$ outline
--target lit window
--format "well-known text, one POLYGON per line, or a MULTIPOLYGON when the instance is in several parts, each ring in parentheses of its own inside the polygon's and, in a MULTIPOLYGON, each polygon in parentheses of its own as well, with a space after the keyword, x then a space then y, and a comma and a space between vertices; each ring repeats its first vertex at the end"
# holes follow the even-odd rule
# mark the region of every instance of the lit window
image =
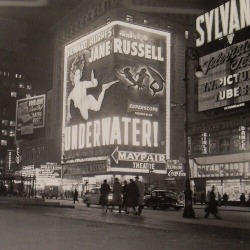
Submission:
POLYGON ((11 92, 11 97, 17 97, 17 92, 11 92))
POLYGON ((10 126, 16 127, 15 126, 15 121, 10 121, 10 126))
POLYGON ((129 22, 133 22, 134 19, 133 16, 129 15, 126 15, 126 21, 129 22))
POLYGON ((7 136, 7 130, 2 130, 2 135, 7 136))
POLYGON ((18 78, 18 74, 15 74, 15 78, 18 78))
POLYGON ((3 146, 7 146, 7 140, 1 140, 1 145, 3 146))
POLYGON ((8 126, 8 120, 2 120, 2 125, 8 126))
POLYGON ((185 39, 188 40, 189 38, 189 31, 186 30, 185 33, 185 39))
POLYGON ((25 88, 25 87, 24 83, 19 83, 19 88, 25 88))
POLYGON ((15 137, 15 130, 9 130, 9 136, 11 137, 15 137))
POLYGON ((146 25, 150 24, 149 23, 148 19, 144 19, 144 24, 146 25))
POLYGON ((31 90, 32 89, 32 85, 31 84, 27 84, 27 90, 31 90))
POLYGON ((20 73, 19 76, 20 80, 22 77, 22 75, 20 73))

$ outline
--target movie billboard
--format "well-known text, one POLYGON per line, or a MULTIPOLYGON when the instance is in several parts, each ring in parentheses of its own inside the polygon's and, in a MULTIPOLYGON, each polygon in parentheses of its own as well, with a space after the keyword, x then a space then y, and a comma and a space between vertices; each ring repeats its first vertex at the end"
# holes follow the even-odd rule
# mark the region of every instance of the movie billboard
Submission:
POLYGON ((45 95, 38 95, 40 96, 36 96, 28 98, 17 100, 16 105, 16 130, 20 130, 22 135, 28 134, 32 134, 34 130, 35 129, 44 127, 45 123, 45 95))
POLYGON ((250 39, 230 46, 200 58, 200 63, 205 75, 198 82, 198 111, 204 111, 224 107, 224 110, 244 106, 250 99, 249 89, 250 81, 250 66, 249 62, 250 58, 249 56, 250 48, 250 39))
POLYGON ((65 47, 64 80, 64 95, 62 145, 62 162, 81 162, 87 159, 108 156, 112 156, 115 162, 118 161, 117 155, 121 152, 129 157, 128 151, 137 154, 145 153, 151 161, 154 153, 161 159, 169 154, 169 90, 170 68, 169 64, 170 58, 170 33, 158 31, 131 24, 119 22, 113 22, 100 29, 70 44, 65 47))

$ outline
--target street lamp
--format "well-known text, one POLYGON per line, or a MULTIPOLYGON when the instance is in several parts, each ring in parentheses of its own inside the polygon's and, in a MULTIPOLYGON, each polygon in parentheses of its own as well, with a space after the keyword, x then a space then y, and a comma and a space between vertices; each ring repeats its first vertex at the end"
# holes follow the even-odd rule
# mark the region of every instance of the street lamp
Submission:
MULTIPOLYGON (((185 170, 186 174, 185 191, 185 205, 183 215, 183 217, 188 218, 194 218, 195 214, 192 203, 192 192, 190 186, 190 173, 189 156, 188 141, 189 119, 188 114, 189 110, 188 95, 188 85, 189 81, 188 76, 188 62, 191 61, 198 60, 199 56, 198 51, 196 48, 191 47, 186 49, 185 54, 185 78, 183 79, 185 84, 185 170)), ((201 69, 200 65, 199 65, 195 73, 196 77, 202 77, 203 75, 202 69, 201 69)))

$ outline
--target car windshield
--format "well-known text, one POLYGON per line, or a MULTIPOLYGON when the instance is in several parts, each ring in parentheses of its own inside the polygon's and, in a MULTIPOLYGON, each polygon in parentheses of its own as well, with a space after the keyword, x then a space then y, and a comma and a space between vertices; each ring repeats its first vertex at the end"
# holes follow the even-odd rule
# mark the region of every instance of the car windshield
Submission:
POLYGON ((164 191, 160 191, 156 192, 157 196, 171 196, 176 197, 177 196, 174 192, 170 191, 168 191, 162 190, 164 191))

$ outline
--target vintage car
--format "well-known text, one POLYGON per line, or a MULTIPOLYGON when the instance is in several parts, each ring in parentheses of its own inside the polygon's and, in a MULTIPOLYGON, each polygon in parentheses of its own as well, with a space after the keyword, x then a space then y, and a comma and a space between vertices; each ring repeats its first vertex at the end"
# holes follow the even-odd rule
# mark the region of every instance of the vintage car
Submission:
POLYGON ((149 207, 155 209, 159 208, 160 209, 164 210, 166 209, 173 208, 176 210, 178 210, 184 207, 184 203, 181 201, 180 200, 178 196, 175 192, 167 190, 154 190, 149 194, 144 196, 144 205, 145 207, 149 207))
MULTIPOLYGON (((83 202, 87 204, 86 205, 89 207, 92 204, 96 205, 100 205, 100 187, 96 187, 98 188, 94 188, 86 192, 83 198, 83 202)), ((108 204, 111 205, 112 205, 113 196, 112 192, 111 192, 108 197, 108 204)))

